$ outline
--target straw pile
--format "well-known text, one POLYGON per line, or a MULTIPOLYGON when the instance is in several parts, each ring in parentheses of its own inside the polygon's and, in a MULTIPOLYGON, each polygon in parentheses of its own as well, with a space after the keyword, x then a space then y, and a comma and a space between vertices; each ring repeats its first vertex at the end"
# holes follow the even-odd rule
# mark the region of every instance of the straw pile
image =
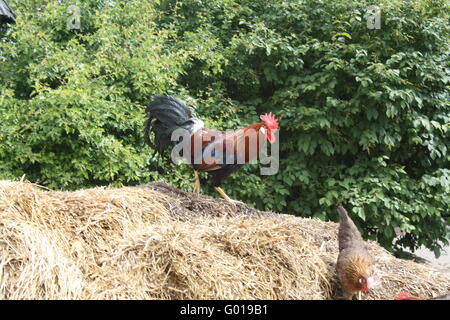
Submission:
MULTIPOLYGON (((340 294, 334 267, 337 256, 337 224, 256 210, 243 204, 234 207, 219 199, 183 192, 163 183, 155 183, 144 186, 113 189, 98 188, 69 192, 48 191, 26 182, 0 181, 0 299, 334 299, 340 294)), ((402 290, 425 298, 450 292, 450 276, 426 266, 395 258, 375 243, 370 243, 370 249, 378 259, 379 270, 383 280, 382 285, 371 293, 364 295, 364 299, 392 299, 402 290)))

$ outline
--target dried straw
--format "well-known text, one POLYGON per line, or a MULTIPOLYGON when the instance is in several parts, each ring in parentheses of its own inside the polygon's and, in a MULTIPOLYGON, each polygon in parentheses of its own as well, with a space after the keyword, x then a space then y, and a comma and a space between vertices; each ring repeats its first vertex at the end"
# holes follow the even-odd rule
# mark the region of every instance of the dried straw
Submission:
MULTIPOLYGON (((184 192, 163 183, 155 183, 139 187, 127 187, 115 189, 98 188, 69 192, 49 191, 27 182, 0 181, 0 299, 333 299, 340 295, 334 267, 337 256, 337 224, 260 211, 242 204, 233 207, 223 200, 184 192)), ((402 290, 425 298, 450 292, 450 276, 427 266, 395 258, 373 241, 369 248, 378 259, 379 271, 383 279, 382 285, 371 293, 364 295, 364 299, 392 299, 402 290)))

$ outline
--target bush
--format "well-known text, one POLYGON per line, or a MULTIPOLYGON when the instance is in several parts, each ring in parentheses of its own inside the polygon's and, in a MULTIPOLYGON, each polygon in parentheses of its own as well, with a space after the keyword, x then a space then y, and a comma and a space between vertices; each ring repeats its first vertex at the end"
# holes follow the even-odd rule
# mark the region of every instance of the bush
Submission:
POLYGON ((3 120, 0 138, 0 177, 9 179, 26 174, 29 179, 53 188, 74 189, 96 185, 136 184, 162 179, 188 190, 192 179, 190 168, 161 163, 143 143, 142 130, 145 106, 153 94, 172 93, 193 104, 209 127, 233 129, 258 121, 258 114, 272 110, 280 119, 280 172, 273 176, 259 176, 255 165, 247 165, 225 181, 224 188, 230 195, 261 208, 337 221, 336 205, 340 202, 347 204, 365 236, 378 241, 387 248, 428 246, 438 255, 442 244, 448 243, 449 233, 444 220, 449 214, 450 171, 449 132, 450 114, 448 82, 449 78, 448 5, 445 1, 381 1, 381 29, 370 29, 366 25, 368 8, 373 1, 236 1, 224 0, 146 1, 80 1, 82 30, 67 30, 67 4, 27 1, 9 1, 18 14, 17 22, 0 43, 1 82, 0 116, 3 120), (407 232, 403 238, 396 238, 395 227, 407 232), (156 173, 157 166, 161 166, 165 174, 156 173))

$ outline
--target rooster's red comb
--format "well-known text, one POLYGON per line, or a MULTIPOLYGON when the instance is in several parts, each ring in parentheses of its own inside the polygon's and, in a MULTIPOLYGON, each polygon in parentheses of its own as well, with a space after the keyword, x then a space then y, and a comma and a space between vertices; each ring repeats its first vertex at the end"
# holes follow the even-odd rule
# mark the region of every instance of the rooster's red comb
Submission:
POLYGON ((274 130, 278 129, 278 121, 274 115, 270 112, 269 114, 260 115, 260 118, 265 124, 269 129, 274 130))

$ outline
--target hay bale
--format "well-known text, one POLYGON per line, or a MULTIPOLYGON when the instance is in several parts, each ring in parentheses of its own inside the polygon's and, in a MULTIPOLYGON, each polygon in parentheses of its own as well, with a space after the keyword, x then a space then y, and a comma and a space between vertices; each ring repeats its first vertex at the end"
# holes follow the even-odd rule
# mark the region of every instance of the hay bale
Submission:
MULTIPOLYGON (((240 203, 236 208, 222 200, 181 191, 163 183, 155 183, 139 187, 127 187, 115 189, 96 188, 71 192, 61 192, 46 190, 26 182, 0 181, 0 299, 331 299, 340 294, 334 267, 337 256, 337 224, 260 211, 240 203)), ((383 282, 381 287, 364 297, 368 299, 392 299, 400 291, 408 291, 415 295, 429 297, 450 292, 450 277, 427 266, 395 258, 375 243, 370 243, 370 250, 378 259, 383 282)))

